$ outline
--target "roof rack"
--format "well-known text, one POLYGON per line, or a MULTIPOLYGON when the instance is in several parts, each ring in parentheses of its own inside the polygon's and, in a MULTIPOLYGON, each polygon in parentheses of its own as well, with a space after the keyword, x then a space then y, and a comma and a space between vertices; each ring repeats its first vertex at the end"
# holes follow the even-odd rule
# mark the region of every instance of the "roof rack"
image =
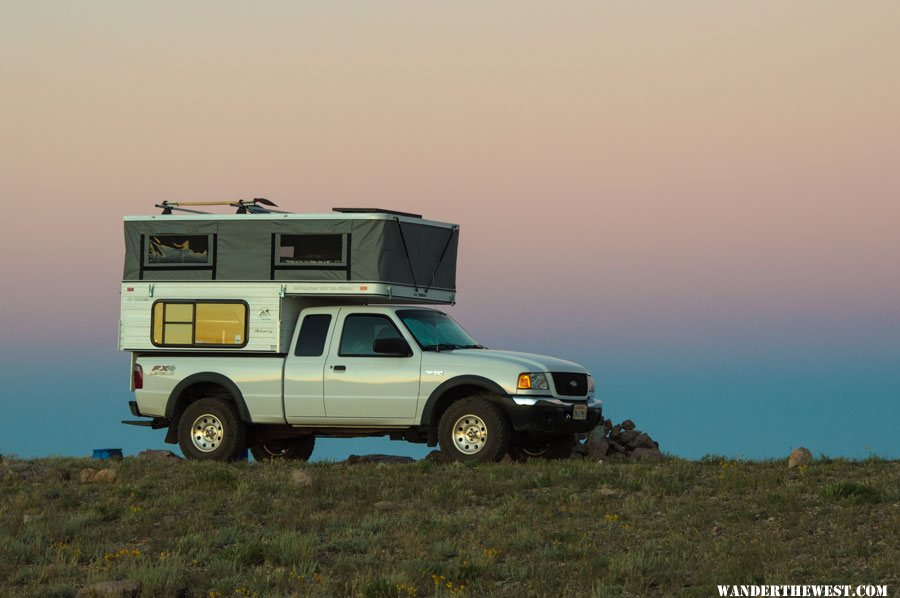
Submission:
POLYGON ((377 208, 338 208, 336 207, 331 210, 340 213, 376 213, 422 219, 423 215, 419 214, 405 212, 385 209, 377 208))
POLYGON ((203 206, 225 206, 236 207, 236 214, 255 214, 278 213, 287 213, 283 211, 270 209, 272 207, 277 207, 277 204, 265 198, 255 198, 251 200, 225 201, 187 202, 172 202, 164 201, 154 206, 161 209, 163 215, 171 215, 173 210, 189 213, 200 214, 206 214, 210 213, 183 207, 186 206, 196 207, 203 206))

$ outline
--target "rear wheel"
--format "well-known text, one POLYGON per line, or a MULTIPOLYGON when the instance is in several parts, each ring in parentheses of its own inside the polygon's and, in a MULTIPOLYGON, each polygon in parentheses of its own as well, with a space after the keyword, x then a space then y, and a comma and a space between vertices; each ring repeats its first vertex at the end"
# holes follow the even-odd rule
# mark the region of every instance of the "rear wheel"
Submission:
POLYGON ((438 438, 442 453, 457 461, 476 461, 481 462, 498 461, 503 458, 509 449, 512 431, 510 423, 503 412, 487 399, 480 397, 472 397, 457 401, 449 406, 442 416, 439 423, 438 438))
POLYGON ((523 461, 531 459, 559 459, 568 458, 576 444, 577 440, 574 434, 572 434, 538 441, 531 441, 515 442, 511 448, 509 453, 512 458, 517 461, 523 461))
POLYGON ((178 438, 180 447, 186 458, 198 459, 228 461, 236 458, 246 449, 246 426, 239 416, 232 402, 221 398, 210 397, 197 400, 189 405, 180 416, 178 426, 178 438))
POLYGON ((305 461, 309 459, 313 451, 315 443, 315 436, 307 436, 263 441, 255 445, 250 447, 250 452, 257 461, 280 460, 298 460, 305 461))

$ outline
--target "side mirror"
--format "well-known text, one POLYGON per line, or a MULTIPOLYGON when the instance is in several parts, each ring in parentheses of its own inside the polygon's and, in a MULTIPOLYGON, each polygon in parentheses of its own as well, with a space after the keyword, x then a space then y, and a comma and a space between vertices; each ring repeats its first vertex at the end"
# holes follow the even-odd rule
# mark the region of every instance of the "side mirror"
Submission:
POLYGON ((393 338, 383 338, 374 340, 373 345, 373 352, 377 354, 385 356, 408 357, 412 355, 410 348, 404 339, 395 337, 393 338))

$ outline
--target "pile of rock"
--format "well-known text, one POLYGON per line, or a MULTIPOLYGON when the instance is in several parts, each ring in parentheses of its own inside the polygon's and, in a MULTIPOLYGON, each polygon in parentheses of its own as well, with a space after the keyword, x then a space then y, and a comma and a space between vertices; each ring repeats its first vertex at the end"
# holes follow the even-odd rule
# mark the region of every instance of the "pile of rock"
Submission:
POLYGON ((597 460, 604 459, 639 459, 662 460, 664 456, 659 449, 659 444, 646 433, 636 429, 633 420, 625 420, 621 424, 613 425, 611 420, 607 419, 588 435, 586 442, 577 445, 573 451, 573 456, 577 455, 597 460))

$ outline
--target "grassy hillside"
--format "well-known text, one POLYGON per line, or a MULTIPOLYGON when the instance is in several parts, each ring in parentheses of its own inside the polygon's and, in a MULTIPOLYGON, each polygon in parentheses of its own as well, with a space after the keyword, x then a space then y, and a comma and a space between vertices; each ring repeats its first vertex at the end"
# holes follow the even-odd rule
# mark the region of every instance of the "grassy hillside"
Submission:
POLYGON ((145 595, 182 594, 197 596, 335 595, 389 596, 536 595, 597 596, 663 594, 715 596, 715 583, 882 583, 895 593, 900 584, 900 462, 873 459, 860 462, 820 460, 805 468, 788 470, 784 462, 735 462, 712 457, 696 463, 674 459, 661 463, 597 463, 586 461, 511 463, 473 467, 422 462, 406 465, 278 464, 147 461, 130 458, 115 464, 115 482, 81 483, 78 472, 97 461, 69 459, 6 462, 0 466, 0 577, 5 581, 3 595, 71 595, 88 583, 126 579, 140 581, 145 595))

